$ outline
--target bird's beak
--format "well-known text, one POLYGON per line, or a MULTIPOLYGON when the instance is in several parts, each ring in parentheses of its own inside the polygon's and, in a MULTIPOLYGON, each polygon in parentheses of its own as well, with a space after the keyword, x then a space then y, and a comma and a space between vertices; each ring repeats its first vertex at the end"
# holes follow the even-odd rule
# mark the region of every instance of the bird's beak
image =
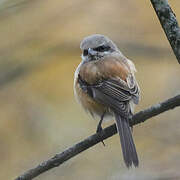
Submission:
POLYGON ((97 51, 93 50, 92 48, 88 48, 88 55, 91 56, 96 56, 97 55, 97 51))

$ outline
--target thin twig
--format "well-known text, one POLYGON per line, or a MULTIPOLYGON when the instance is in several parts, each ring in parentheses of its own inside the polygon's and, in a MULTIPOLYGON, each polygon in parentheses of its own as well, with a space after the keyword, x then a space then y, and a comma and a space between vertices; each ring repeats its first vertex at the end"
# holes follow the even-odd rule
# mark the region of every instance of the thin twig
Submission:
MULTIPOLYGON (((95 145, 103 140, 108 138, 112 136, 117 133, 116 126, 115 124, 112 125, 106 128, 100 133, 92 135, 80 142, 67 149, 61 153, 57 154, 49 160, 45 161, 36 167, 32 169, 29 170, 22 175, 16 178, 16 180, 30 180, 38 176, 44 172, 49 170, 60 165, 64 162, 68 160, 89 148, 95 145)), ((166 111, 174 108, 178 106, 180 106, 180 95, 178 95, 165 101, 157 104, 135 114, 130 122, 132 126, 140 123, 145 121, 150 118, 155 116, 166 111)))
POLYGON ((158 17, 162 27, 170 44, 177 59, 180 64, 180 29, 178 23, 176 19, 176 16, 172 10, 168 3, 168 0, 150 0, 156 13, 158 17))

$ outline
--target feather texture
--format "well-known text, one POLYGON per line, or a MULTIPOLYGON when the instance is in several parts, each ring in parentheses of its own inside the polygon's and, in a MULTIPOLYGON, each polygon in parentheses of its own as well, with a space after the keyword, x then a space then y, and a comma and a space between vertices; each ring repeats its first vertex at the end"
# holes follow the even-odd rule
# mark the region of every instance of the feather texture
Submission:
POLYGON ((102 60, 92 61, 83 63, 79 69, 78 75, 76 83, 76 87, 79 92, 79 88, 81 89, 81 103, 93 114, 95 112, 101 116, 105 111, 115 115, 117 129, 119 134, 122 148, 122 152, 125 164, 128 168, 133 165, 136 167, 138 166, 139 162, 136 150, 135 145, 132 138, 131 129, 129 125, 129 118, 131 118, 133 111, 132 105, 133 103, 137 104, 139 101, 139 87, 135 79, 134 74, 134 70, 128 64, 130 60, 120 59, 117 57, 107 57, 102 60), (85 95, 89 95, 89 99, 86 97, 86 101, 82 96, 86 96, 85 95))

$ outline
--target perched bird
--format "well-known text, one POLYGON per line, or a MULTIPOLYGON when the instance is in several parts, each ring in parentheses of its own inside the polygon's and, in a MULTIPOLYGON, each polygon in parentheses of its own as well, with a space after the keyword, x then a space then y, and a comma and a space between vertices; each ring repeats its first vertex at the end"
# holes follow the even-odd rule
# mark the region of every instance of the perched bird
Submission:
POLYGON ((134 109, 134 104, 138 104, 140 97, 140 90, 134 75, 136 71, 135 67, 132 61, 131 61, 125 57, 114 43, 107 37, 103 35, 98 34, 94 34, 83 39, 80 45, 82 52, 82 61, 77 68, 75 72, 74 83, 74 93, 78 100, 87 112, 88 112, 93 116, 99 116, 100 120, 97 128, 97 132, 103 131, 101 125, 104 118, 108 116, 115 116, 116 125, 120 138, 120 139, 124 161, 128 168, 132 166, 132 163, 136 168, 139 163, 138 157, 135 146, 132 136, 131 132, 131 128, 129 124, 129 119, 132 117, 134 109))

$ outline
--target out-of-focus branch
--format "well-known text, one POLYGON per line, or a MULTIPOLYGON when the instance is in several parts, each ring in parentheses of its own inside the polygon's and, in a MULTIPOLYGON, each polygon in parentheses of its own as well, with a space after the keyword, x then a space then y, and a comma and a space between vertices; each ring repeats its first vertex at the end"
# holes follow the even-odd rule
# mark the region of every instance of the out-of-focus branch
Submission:
MULTIPOLYGON (((112 136, 117 133, 116 125, 114 124, 104 129, 101 133, 97 133, 72 146, 61 153, 57 154, 49 160, 45 161, 36 167, 32 169, 29 170, 22 175, 16 178, 16 180, 30 180, 49 170, 62 164, 66 161, 77 155, 83 151, 95 145, 103 140, 108 138, 112 136)), ((180 95, 178 95, 165 101, 152 106, 151 107, 139 112, 135 114, 130 122, 132 126, 140 123, 145 121, 150 118, 166 111, 174 108, 178 106, 180 106, 180 95)))
POLYGON ((150 0, 157 15, 168 40, 179 63, 180 63, 180 29, 174 13, 168 3, 168 0, 150 0))

